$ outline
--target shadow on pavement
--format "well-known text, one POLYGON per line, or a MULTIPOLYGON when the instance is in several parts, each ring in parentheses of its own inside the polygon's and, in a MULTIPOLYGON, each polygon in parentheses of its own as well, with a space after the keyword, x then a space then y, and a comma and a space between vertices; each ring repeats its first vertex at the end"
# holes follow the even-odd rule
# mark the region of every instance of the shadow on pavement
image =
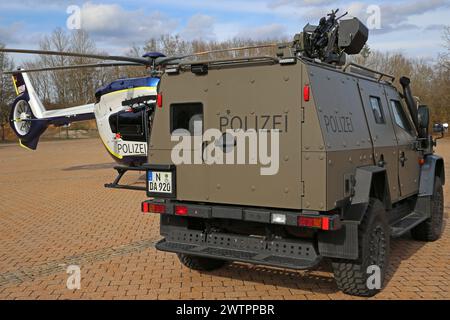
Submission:
MULTIPOLYGON (((325 294, 330 294, 339 292, 334 279, 330 261, 325 258, 316 268, 309 270, 299 271, 260 266, 254 266, 246 264, 237 263, 233 263, 225 268, 209 273, 215 276, 253 282, 291 289, 297 289, 325 294)), ((401 262, 407 260, 412 256, 427 243, 413 240, 409 232, 401 238, 391 239, 391 248, 390 261, 386 276, 385 288, 400 266, 401 262)))
POLYGON ((113 168, 116 164, 116 163, 112 162, 114 163, 93 164, 89 164, 85 165, 74 166, 62 169, 64 171, 71 171, 90 170, 97 170, 113 168))

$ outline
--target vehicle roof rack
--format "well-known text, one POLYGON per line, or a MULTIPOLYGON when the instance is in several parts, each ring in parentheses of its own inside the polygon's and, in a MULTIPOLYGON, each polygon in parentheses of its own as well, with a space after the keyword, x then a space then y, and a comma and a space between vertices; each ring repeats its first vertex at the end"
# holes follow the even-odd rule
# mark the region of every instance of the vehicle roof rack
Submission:
MULTIPOLYGON (((345 72, 349 72, 346 70, 350 67, 351 67, 362 70, 368 72, 369 72, 375 75, 378 75, 377 81, 380 82, 384 77, 389 78, 393 83, 395 80, 395 76, 385 73, 379 71, 360 65, 353 62, 349 62, 343 67, 343 71, 345 72)), ((363 75, 368 75, 363 73, 363 75)))
POLYGON ((200 64, 208 65, 208 67, 218 67, 231 65, 235 65, 253 63, 277 63, 280 61, 276 57, 270 56, 254 56, 252 57, 248 57, 234 58, 214 60, 208 60, 192 61, 182 62, 179 64, 180 68, 187 67, 194 65, 202 65, 200 64))

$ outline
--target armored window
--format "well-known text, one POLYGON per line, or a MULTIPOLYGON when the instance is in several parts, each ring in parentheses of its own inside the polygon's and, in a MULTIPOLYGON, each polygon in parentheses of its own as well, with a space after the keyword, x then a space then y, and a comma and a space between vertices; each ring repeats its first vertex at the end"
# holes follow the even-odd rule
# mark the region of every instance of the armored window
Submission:
POLYGON ((170 108, 171 133, 177 135, 203 135, 203 105, 200 103, 177 103, 171 105, 170 108))
POLYGON ((374 115, 375 121, 378 124, 385 124, 385 121, 383 112, 380 99, 379 97, 375 97, 371 96, 370 98, 370 102, 372 110, 374 115))
POLYGON ((411 133, 413 131, 412 128, 411 123, 410 123, 406 114, 402 106, 399 101, 395 100, 391 100, 390 102, 395 122, 398 126, 411 133))

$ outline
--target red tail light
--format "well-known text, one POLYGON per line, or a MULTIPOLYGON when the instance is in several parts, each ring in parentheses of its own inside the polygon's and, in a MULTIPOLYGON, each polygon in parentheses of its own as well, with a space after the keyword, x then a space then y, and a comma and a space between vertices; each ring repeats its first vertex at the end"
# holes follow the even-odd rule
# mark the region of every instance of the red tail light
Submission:
POLYGON ((322 217, 322 230, 330 230, 330 219, 327 217, 322 217))
POLYGON ((309 85, 305 85, 303 89, 303 97, 305 102, 308 102, 310 99, 310 89, 309 85))
POLYGON ((162 214, 166 212, 166 206, 162 204, 154 204, 146 202, 143 202, 142 205, 142 212, 147 213, 155 213, 162 214))
POLYGON ((302 216, 298 217, 298 226, 306 227, 317 228, 321 229, 322 227, 322 218, 320 217, 307 217, 302 216))
POLYGON ((184 206, 175 206, 175 214, 178 215, 187 215, 188 213, 188 208, 184 206))
POLYGON ((325 216, 317 217, 308 217, 302 216, 298 217, 298 226, 311 228, 315 228, 323 230, 335 230, 340 228, 340 224, 338 220, 338 216, 337 215, 329 217, 325 216))
POLYGON ((162 94, 158 94, 157 97, 157 99, 156 103, 157 101, 157 106, 160 108, 162 108, 162 102, 163 104, 162 99, 162 94))

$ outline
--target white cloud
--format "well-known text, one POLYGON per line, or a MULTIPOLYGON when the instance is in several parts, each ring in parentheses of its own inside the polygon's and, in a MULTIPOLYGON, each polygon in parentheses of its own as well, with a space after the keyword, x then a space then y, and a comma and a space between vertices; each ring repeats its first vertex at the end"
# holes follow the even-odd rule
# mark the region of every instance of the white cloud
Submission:
POLYGON ((274 24, 263 25, 261 26, 247 27, 244 29, 239 31, 236 36, 237 38, 248 39, 258 40, 275 39, 279 39, 286 36, 286 31, 285 26, 278 24, 274 23, 274 24))
POLYGON ((138 42, 143 42, 150 38, 174 32, 178 24, 176 20, 169 17, 159 12, 155 11, 148 14, 141 10, 131 11, 127 11, 120 6, 115 4, 95 4, 88 2, 83 5, 81 9, 81 27, 88 32, 95 38, 99 38, 103 41, 109 41, 125 43, 138 42))
POLYGON ((213 17, 206 15, 201 14, 197 14, 191 17, 190 17, 185 28, 181 31, 180 35, 187 40, 200 40, 198 39, 207 40, 212 40, 216 39, 216 35, 214 29, 215 21, 213 17))

